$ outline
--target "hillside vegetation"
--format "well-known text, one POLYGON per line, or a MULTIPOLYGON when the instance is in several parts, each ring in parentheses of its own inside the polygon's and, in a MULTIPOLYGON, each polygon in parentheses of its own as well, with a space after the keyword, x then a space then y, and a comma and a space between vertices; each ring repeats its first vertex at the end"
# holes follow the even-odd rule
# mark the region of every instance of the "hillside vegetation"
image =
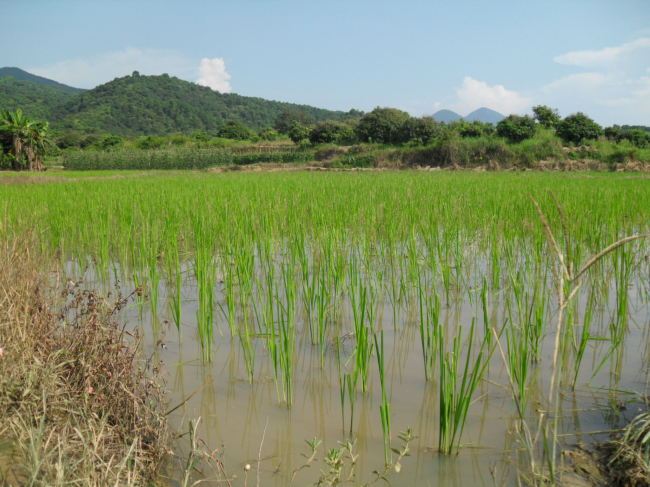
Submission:
POLYGON ((49 120, 53 128, 59 131, 73 130, 81 132, 110 133, 121 135, 153 135, 202 131, 215 132, 228 122, 238 122, 256 130, 271 128, 282 113, 290 111, 296 113, 299 118, 311 123, 326 120, 341 120, 350 116, 345 113, 301 105, 233 94, 223 94, 193 83, 163 74, 159 76, 144 76, 135 72, 129 76, 121 77, 90 90, 82 91, 72 91, 64 85, 44 83, 37 80, 19 79, 10 74, 0 74, 0 110, 14 110, 21 107, 27 116, 49 120))

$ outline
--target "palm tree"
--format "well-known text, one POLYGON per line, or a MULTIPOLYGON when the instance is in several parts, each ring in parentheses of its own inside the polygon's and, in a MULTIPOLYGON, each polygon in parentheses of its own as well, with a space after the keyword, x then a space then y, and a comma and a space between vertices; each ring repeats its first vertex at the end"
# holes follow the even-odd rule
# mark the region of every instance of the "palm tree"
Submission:
POLYGON ((49 126, 47 122, 34 121, 25 116, 20 108, 14 112, 6 111, 0 116, 0 141, 3 145, 8 147, 8 152, 12 160, 12 167, 16 170, 26 169, 40 171, 44 170, 43 157, 49 143, 49 126))

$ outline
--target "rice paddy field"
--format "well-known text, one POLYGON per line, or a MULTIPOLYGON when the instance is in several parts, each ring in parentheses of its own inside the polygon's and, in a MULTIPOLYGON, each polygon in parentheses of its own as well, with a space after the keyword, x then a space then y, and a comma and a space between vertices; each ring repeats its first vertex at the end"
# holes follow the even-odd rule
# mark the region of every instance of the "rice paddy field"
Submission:
MULTIPOLYGON (((565 447, 602 439, 625 422, 649 392, 650 256, 647 235, 650 231, 650 180, 643 174, 419 172, 397 172, 153 173, 94 173, 0 178, 0 239, 25 234, 35 243, 34 251, 52 256, 52 279, 66 278, 72 284, 135 297, 120 313, 128 328, 144 333, 146 353, 165 364, 172 422, 180 431, 200 416, 195 436, 224 463, 220 486, 226 478, 233 485, 322 485, 384 483, 384 476, 393 485, 517 485, 562 477, 565 447)), ((188 455, 188 440, 178 440, 178 455, 188 455)))

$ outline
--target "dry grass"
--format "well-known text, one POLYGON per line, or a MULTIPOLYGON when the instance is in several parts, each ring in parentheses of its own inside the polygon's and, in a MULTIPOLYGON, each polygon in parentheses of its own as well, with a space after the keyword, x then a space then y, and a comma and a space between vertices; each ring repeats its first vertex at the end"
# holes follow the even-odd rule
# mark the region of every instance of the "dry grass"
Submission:
POLYGON ((118 327, 112 316, 125 301, 109 304, 93 293, 72 287, 53 292, 51 283, 46 283, 38 261, 30 255, 24 242, 0 242, 0 262, 11 264, 0 266, 0 485, 60 486, 149 485, 155 479, 165 453, 168 431, 161 411, 160 392, 151 372, 144 370, 137 346, 137 339, 118 327))

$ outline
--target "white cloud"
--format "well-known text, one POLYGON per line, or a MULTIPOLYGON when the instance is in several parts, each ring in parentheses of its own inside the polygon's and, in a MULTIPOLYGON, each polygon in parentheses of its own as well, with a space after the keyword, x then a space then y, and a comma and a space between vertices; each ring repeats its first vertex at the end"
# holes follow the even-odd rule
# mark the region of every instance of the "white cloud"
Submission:
POLYGON ((612 47, 607 47, 595 50, 587 50, 571 51, 555 57, 554 61, 560 64, 582 67, 590 67, 605 66, 620 62, 631 55, 636 54, 641 54, 645 51, 650 51, 650 37, 642 37, 633 41, 612 47))
POLYGON ((579 92, 592 89, 601 86, 607 82, 607 76, 601 73, 595 72, 586 72, 584 73, 578 73, 569 75, 554 81, 542 87, 542 91, 545 93, 551 93, 566 90, 572 90, 579 92))
POLYGON ((166 73, 183 78, 194 78, 196 71, 195 62, 176 51, 155 49, 143 49, 130 47, 122 50, 109 52, 90 57, 69 59, 45 66, 28 67, 27 71, 73 86, 85 88, 91 88, 120 76, 130 74, 136 70, 143 74, 159 74, 166 73))
POLYGON ((619 123, 640 124, 648 124, 650 109, 650 70, 648 66, 650 58, 650 37, 641 37, 633 41, 616 46, 599 49, 568 52, 554 58, 555 62, 565 65, 588 69, 588 71, 573 73, 551 82, 542 87, 539 94, 540 102, 559 107, 564 114, 579 111, 585 111, 603 124, 619 123))
POLYGON ((199 79, 197 80, 197 84, 209 87, 214 90, 224 93, 229 93, 232 89, 229 81, 231 77, 227 71, 223 58, 202 58, 199 67, 199 79))
POLYGON ((481 107, 486 107, 507 115, 513 113, 520 113, 530 106, 530 99, 515 91, 507 89, 502 85, 490 85, 485 82, 466 76, 461 85, 456 91, 457 101, 453 109, 461 113, 467 113, 481 107))

